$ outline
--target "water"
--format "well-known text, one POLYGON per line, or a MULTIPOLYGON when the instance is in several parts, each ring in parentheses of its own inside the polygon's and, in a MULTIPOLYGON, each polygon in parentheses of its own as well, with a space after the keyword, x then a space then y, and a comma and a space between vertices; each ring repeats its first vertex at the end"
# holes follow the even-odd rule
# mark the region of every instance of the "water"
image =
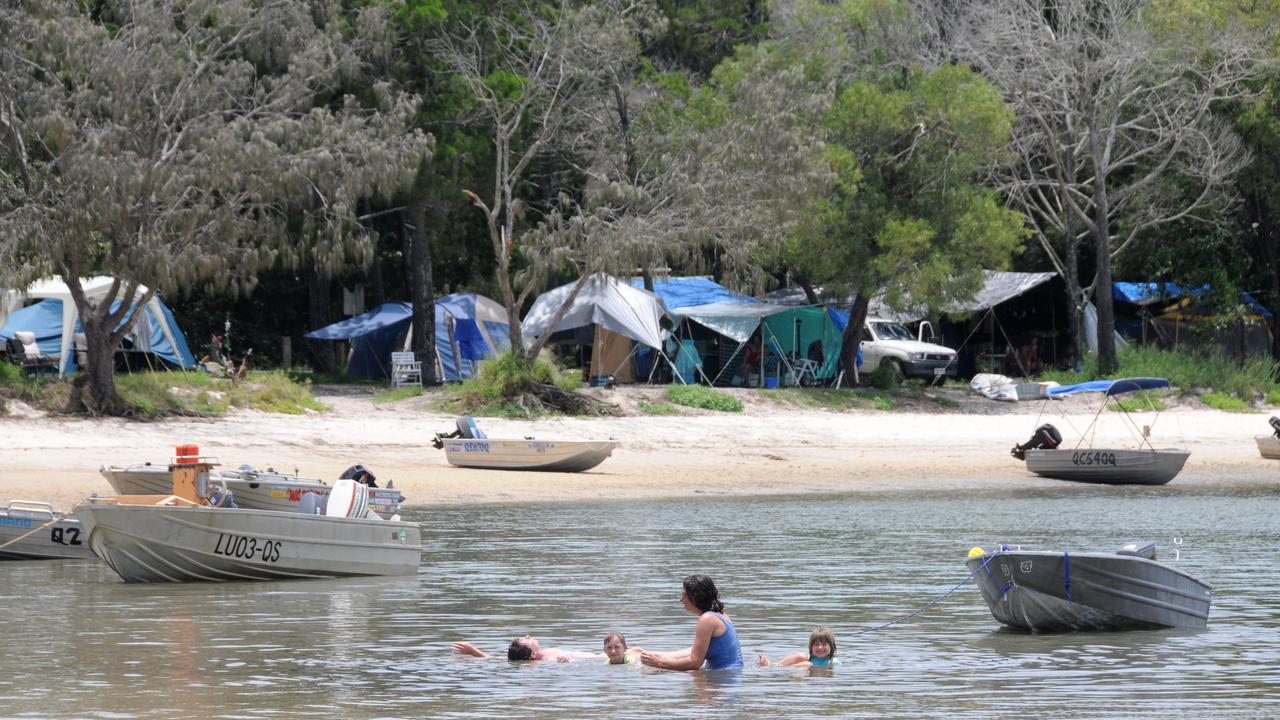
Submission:
POLYGON ((1061 488, 968 494, 934 492, 807 498, 728 499, 411 509, 406 515, 424 524, 424 561, 417 577, 218 585, 139 586, 122 584, 104 565, 81 561, 0 563, 0 716, 133 718, 408 717, 714 717, 789 718, 803 715, 881 718, 1242 718, 1280 715, 1280 627, 1274 595, 1280 584, 1280 539, 1273 518, 1280 487, 1105 488, 1064 484, 1061 488), (882 630, 854 634, 919 609, 963 580, 968 548, 1011 542, 1048 549, 1109 550, 1135 538, 1155 540, 1161 557, 1216 587, 1208 630, 1029 636, 999 629, 971 583, 915 618, 882 630), (633 645, 671 651, 690 644, 695 618, 680 609, 680 578, 694 572, 710 574, 720 585, 750 661, 742 674, 664 673, 595 661, 519 664, 452 655, 449 642, 465 638, 501 657, 513 636, 530 631, 547 646, 598 652, 605 631, 622 630, 633 645), (777 658, 804 648, 811 626, 833 626, 844 664, 833 671, 755 666, 755 651, 777 658))

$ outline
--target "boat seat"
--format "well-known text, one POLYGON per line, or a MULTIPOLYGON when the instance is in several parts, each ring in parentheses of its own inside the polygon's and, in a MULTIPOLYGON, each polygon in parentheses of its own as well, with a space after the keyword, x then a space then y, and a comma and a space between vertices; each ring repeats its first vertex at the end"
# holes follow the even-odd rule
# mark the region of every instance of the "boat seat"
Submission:
POLYGON ((487 435, 479 429, 474 420, 471 416, 464 416, 457 419, 457 427, 459 432, 459 436, 465 439, 486 439, 487 435))
POLYGON ((325 508, 321 505, 323 497, 317 494, 310 492, 305 492, 299 500, 297 511, 302 514, 313 515, 322 514, 325 508))

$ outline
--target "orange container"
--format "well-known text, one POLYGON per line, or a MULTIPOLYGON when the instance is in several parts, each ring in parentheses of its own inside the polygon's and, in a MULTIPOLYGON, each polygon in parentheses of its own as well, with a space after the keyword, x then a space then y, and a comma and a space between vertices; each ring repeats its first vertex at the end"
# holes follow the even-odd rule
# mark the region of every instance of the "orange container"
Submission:
POLYGON ((197 445, 181 445, 176 447, 175 454, 177 464, 193 464, 197 462, 199 457, 199 449, 197 445))

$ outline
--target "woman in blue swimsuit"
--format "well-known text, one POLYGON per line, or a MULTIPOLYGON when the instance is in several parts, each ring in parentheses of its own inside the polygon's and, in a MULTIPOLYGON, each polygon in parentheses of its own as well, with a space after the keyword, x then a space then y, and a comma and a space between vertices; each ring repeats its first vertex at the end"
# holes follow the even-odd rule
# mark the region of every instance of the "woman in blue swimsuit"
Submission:
POLYGON ((716 587, 711 578, 703 575, 693 575, 684 579, 681 603, 686 610, 699 615, 692 644, 689 648, 675 652, 644 652, 641 656, 642 663, 649 666, 669 670, 725 669, 742 669, 743 663, 740 645, 731 618, 726 615, 716 587))

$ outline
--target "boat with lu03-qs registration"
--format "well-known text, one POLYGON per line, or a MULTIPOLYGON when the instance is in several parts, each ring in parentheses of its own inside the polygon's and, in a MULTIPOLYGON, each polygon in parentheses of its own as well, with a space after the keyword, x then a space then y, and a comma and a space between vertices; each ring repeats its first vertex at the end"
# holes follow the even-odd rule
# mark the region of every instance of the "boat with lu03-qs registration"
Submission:
POLYGON ((14 500, 0 511, 0 560, 69 559, 90 559, 94 557, 87 543, 79 519, 69 513, 58 514, 50 504, 38 501, 14 500))
POLYGON ((1005 545, 993 554, 974 547, 966 562, 994 619, 1011 628, 1036 632, 1107 631, 1168 628, 1201 629, 1206 626, 1210 608, 1212 587, 1180 570, 1157 561, 1153 543, 1129 543, 1115 553, 1078 553, 1022 550, 1005 545))
POLYGON ((305 497, 298 512, 286 512, 217 507, 221 494, 210 474, 215 461, 199 457, 193 446, 182 446, 172 466, 172 494, 91 498, 74 509, 91 550, 127 582, 175 582, 257 580, 416 574, 422 549, 418 524, 382 519, 369 509, 367 487, 352 480, 338 480, 327 498, 323 515, 316 495, 305 497))
POLYGON ((449 433, 436 433, 432 446, 444 450, 449 464, 460 467, 491 469, 537 471, 578 472, 592 469, 609 457, 618 444, 614 441, 550 441, 531 438, 512 440, 488 438, 476 425, 473 419, 469 416, 457 419, 457 429, 449 433))
POLYGON ((1080 392, 1102 393, 1103 401, 1092 422, 1075 447, 1068 449, 1060 447, 1062 440, 1060 432, 1051 423, 1039 426, 1030 440, 1013 448, 1010 455, 1025 461, 1027 469, 1043 477, 1089 483, 1156 485, 1166 484, 1181 471, 1190 453, 1183 449, 1153 447, 1149 438, 1151 423, 1138 427, 1124 406, 1117 402, 1115 406, 1134 430, 1139 439, 1137 448, 1093 447, 1091 441, 1102 412, 1121 394, 1169 387, 1169 381, 1159 378, 1129 378, 1125 379, 1095 381, 1073 385, 1052 387, 1048 389, 1049 400, 1080 392), (1091 442, 1090 446, 1082 446, 1087 437, 1091 442))
MULTIPOLYGON (((239 508, 295 512, 307 494, 315 494, 323 505, 333 487, 323 480, 278 472, 272 469, 258 470, 243 464, 239 469, 216 468, 211 471, 211 479, 224 484, 232 493, 239 508)), ((121 495, 168 494, 171 483, 171 474, 167 467, 148 463, 123 467, 102 465, 100 472, 116 492, 121 495)), ((381 518, 388 519, 398 513, 404 497, 390 482, 385 488, 376 487, 374 475, 361 465, 355 465, 344 472, 339 479, 354 479, 369 486, 369 505, 381 518)))

